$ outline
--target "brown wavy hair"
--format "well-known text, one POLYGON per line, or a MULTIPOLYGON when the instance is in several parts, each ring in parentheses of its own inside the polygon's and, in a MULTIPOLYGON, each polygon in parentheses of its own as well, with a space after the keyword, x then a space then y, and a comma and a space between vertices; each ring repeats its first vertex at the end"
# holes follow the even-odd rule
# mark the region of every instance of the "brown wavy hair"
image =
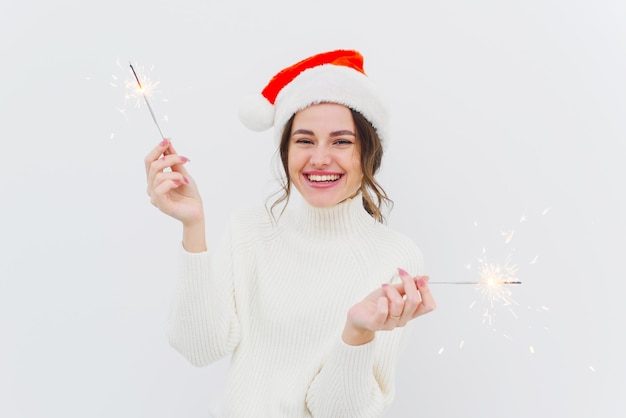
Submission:
MULTIPOLYGON (((382 187, 377 181, 375 177, 382 163, 383 149, 378 133, 368 120, 360 113, 351 109, 352 114, 360 144, 360 160, 363 177, 360 189, 365 210, 377 221, 384 223, 385 219, 381 209, 386 205, 390 210, 393 206, 393 202, 382 187)), ((288 155, 292 126, 295 115, 293 115, 285 125, 278 150, 282 170, 279 174, 281 189, 271 196, 280 195, 271 205, 270 211, 274 218, 274 211, 279 205, 283 204, 278 216, 283 214, 291 194, 291 181, 288 168, 288 155)))

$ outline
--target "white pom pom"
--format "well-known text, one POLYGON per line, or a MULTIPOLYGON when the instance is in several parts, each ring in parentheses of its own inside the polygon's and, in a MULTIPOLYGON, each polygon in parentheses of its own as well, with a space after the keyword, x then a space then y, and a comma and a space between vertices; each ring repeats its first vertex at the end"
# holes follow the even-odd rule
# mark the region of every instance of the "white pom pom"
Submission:
POLYGON ((246 127, 254 131, 263 131, 268 129, 273 126, 275 110, 273 105, 261 94, 253 94, 243 98, 240 104, 239 111, 239 118, 246 127))

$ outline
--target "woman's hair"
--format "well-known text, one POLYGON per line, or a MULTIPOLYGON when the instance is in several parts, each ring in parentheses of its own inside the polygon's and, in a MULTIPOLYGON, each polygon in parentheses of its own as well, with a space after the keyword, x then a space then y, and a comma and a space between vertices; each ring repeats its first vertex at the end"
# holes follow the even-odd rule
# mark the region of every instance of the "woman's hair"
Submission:
MULTIPOLYGON (((369 121, 357 111, 351 109, 352 116, 356 127, 357 135, 360 141, 360 161, 363 174, 363 179, 360 189, 363 199, 363 205, 366 211, 375 219, 380 222, 386 221, 382 211, 383 204, 391 209, 393 202, 375 178, 382 162, 383 150, 380 139, 376 131, 369 121)), ((289 176, 288 161, 288 155, 292 126, 295 115, 293 115, 285 125, 278 150, 283 172, 280 175, 281 190, 277 191, 274 195, 282 193, 273 203, 269 209, 274 217, 274 209, 283 202, 283 206, 279 214, 283 213, 289 200, 291 192, 291 180, 289 176)))

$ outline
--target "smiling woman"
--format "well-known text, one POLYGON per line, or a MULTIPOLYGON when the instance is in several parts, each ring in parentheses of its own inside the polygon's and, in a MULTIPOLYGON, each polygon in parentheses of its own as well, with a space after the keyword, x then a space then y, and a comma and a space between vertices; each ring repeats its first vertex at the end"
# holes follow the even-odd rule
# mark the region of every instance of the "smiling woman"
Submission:
MULTIPOLYGON (((308 129, 294 128, 294 120, 306 118, 308 112, 311 118, 324 110, 314 110, 319 107, 325 108, 329 112, 343 113, 350 112, 349 121, 344 121, 351 129, 341 129, 331 130, 328 135, 330 142, 335 142, 333 149, 350 149, 354 152, 351 157, 354 161, 350 164, 359 164, 356 175, 359 179, 359 189, 362 194, 364 209, 378 221, 385 221, 381 210, 384 204, 391 205, 392 201, 388 197, 386 193, 376 180, 375 176, 381 165, 383 150, 383 146, 376 131, 368 120, 358 112, 345 106, 331 103, 320 103, 306 108, 295 115, 286 123, 279 146, 279 151, 284 172, 290 174, 283 177, 283 195, 273 203, 272 209, 289 199, 292 181, 300 180, 300 174, 291 172, 290 163, 295 164, 296 158, 288 155, 297 148, 291 146, 292 141, 291 137, 304 136, 299 144, 307 144, 309 150, 316 145, 314 141, 306 136, 312 137, 316 133, 308 129)), ((321 179, 312 176, 321 174, 312 169, 306 179, 321 182, 321 179)), ((340 173, 331 173, 336 176, 344 175, 340 173)), ((296 185, 297 190, 302 194, 302 190, 296 185)), ((321 175, 329 175, 322 170, 321 175)), ((312 160, 312 164, 317 162, 312 160)))
POLYGON ((297 113, 294 117, 287 161, 289 176, 296 188, 306 201, 316 207, 330 207, 356 195, 362 183, 363 176, 360 164, 360 143, 354 125, 350 109, 342 105, 331 103, 325 103, 311 106, 297 113))
POLYGON ((220 410, 213 410, 214 417, 380 417, 393 400, 396 370, 405 327, 410 320, 434 310, 435 303, 422 270, 422 255, 412 240, 384 225, 381 206, 391 201, 375 179, 388 138, 385 106, 363 69, 363 58, 357 51, 337 50, 315 55, 277 73, 260 95, 243 103, 240 116, 245 125, 257 131, 273 126, 284 173, 283 194, 270 206, 239 211, 232 217, 225 241, 217 252, 206 249, 204 208, 196 184, 185 167, 190 159, 178 155, 171 142, 165 139, 146 156, 145 165, 152 204, 183 223, 182 272, 173 298, 167 331, 170 344, 193 364, 201 367, 232 353, 226 397, 220 410), (302 207, 288 207, 292 185, 304 199, 302 207), (272 210, 283 203, 279 216, 272 210), (390 283, 396 272, 400 279, 390 283))

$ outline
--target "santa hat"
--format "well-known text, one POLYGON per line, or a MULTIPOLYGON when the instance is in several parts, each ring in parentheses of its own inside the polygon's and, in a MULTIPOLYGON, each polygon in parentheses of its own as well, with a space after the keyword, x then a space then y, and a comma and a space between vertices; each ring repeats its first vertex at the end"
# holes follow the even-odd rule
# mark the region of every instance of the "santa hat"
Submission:
POLYGON ((362 114, 376 130, 385 148, 389 139, 387 133, 388 126, 386 106, 379 91, 364 72, 362 55, 356 50, 336 50, 312 56, 282 70, 273 77, 261 93, 248 96, 242 100, 239 111, 239 116, 244 125, 255 131, 263 131, 273 126, 275 130, 274 135, 276 143, 280 142, 285 125, 295 113, 313 104, 328 102, 342 104, 362 114))

